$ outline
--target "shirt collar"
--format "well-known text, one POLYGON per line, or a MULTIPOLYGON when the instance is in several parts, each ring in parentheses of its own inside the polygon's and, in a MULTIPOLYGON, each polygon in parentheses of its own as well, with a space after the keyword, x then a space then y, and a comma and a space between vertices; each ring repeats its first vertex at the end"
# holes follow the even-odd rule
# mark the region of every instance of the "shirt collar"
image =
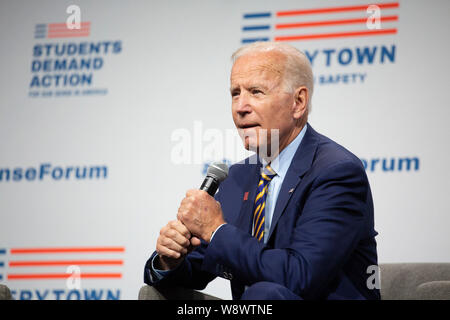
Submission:
MULTIPOLYGON (((289 145, 285 147, 279 155, 270 163, 270 167, 276 172, 279 177, 283 179, 287 172, 294 156, 305 134, 307 127, 306 123, 304 127, 301 131, 293 141, 289 145)), ((267 166, 267 161, 261 158, 261 162, 265 168, 266 164, 267 166)))

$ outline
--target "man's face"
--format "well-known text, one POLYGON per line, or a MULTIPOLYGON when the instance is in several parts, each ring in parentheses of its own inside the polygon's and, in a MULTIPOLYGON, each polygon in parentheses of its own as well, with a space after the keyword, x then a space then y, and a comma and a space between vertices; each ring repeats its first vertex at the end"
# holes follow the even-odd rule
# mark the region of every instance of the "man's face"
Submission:
POLYGON ((268 141, 266 146, 270 151, 271 130, 278 129, 279 139, 279 149, 282 150, 292 139, 295 122, 292 116, 292 110, 294 102, 294 94, 286 92, 283 82, 285 57, 279 52, 271 52, 251 53, 240 57, 236 60, 231 73, 231 80, 232 112, 234 122, 244 143, 245 149, 256 151, 268 141), (267 141, 264 137, 265 133, 261 129, 267 130, 267 141))

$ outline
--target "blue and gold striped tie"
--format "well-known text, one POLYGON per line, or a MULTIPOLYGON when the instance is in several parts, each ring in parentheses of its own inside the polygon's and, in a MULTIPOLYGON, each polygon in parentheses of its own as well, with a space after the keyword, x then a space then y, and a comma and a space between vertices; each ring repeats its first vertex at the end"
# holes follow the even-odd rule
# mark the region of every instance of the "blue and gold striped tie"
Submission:
POLYGON ((261 241, 264 236, 265 211, 265 205, 268 188, 269 183, 276 174, 272 168, 268 164, 261 173, 261 178, 259 182, 257 191, 257 195, 255 199, 255 207, 253 219, 254 223, 253 228, 253 233, 254 237, 261 241))

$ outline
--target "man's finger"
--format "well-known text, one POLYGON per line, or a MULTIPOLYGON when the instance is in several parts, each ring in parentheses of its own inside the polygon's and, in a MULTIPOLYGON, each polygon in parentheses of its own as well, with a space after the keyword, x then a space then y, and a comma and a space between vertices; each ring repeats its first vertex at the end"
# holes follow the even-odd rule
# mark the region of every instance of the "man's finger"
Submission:
POLYGON ((164 246, 165 246, 169 245, 172 241, 174 242, 181 247, 186 247, 190 244, 189 239, 189 238, 179 233, 179 231, 174 227, 169 227, 158 239, 158 243, 159 243, 164 246))
POLYGON ((189 233, 189 237, 182 235, 179 231, 175 229, 171 229, 167 234, 167 237, 171 239, 171 240, 175 242, 179 245, 183 247, 186 247, 190 245, 190 240, 189 242, 190 233, 189 233))
POLYGON ((186 191, 186 197, 188 197, 192 195, 193 195, 194 191, 194 189, 190 189, 186 191))
POLYGON ((164 238, 159 241, 159 246, 160 248, 164 247, 181 254, 186 254, 187 252, 187 246, 183 246, 177 243, 177 242, 170 238, 164 238))
POLYGON ((159 256, 162 256, 170 258, 177 259, 181 257, 181 255, 180 253, 163 246, 157 247, 157 250, 156 250, 159 256))
POLYGON ((200 239, 194 236, 190 239, 190 244, 188 248, 188 253, 190 253, 198 247, 201 243, 200 239))
POLYGON ((179 220, 175 220, 173 224, 172 223, 172 228, 178 232, 181 236, 187 239, 191 238, 191 233, 185 225, 179 220))
POLYGON ((190 244, 195 247, 199 246, 200 244, 201 246, 201 240, 198 238, 194 236, 190 239, 190 244))

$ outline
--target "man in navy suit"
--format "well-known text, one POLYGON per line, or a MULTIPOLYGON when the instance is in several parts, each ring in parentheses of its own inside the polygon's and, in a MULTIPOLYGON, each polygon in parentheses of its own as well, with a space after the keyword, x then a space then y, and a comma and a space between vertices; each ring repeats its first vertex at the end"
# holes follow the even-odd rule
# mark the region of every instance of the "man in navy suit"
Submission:
POLYGON ((215 198, 200 190, 189 190, 180 205, 177 218, 161 229, 155 251, 146 264, 144 274, 144 281, 158 290, 177 287, 202 289, 217 276, 231 280, 233 299, 380 299, 379 291, 368 285, 368 267, 377 264, 377 258, 371 190, 362 162, 346 149, 315 131, 307 121, 313 88, 313 77, 311 67, 305 55, 293 47, 285 44, 266 42, 244 46, 233 55, 233 65, 231 76, 232 116, 246 149, 256 151, 255 155, 231 167, 228 178, 222 183, 215 198))

